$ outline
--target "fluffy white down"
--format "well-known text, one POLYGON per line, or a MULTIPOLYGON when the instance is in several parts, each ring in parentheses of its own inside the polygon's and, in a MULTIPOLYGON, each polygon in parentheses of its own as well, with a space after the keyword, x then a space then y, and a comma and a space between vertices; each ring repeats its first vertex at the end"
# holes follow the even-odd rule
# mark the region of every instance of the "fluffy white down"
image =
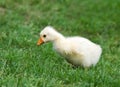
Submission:
POLYGON ((53 42, 53 46, 56 51, 63 56, 64 56, 67 61, 72 64, 76 66, 91 67, 89 66, 96 65, 100 58, 102 51, 101 47, 98 45, 85 38, 81 37, 67 37, 67 38, 65 37, 61 34, 54 30, 52 27, 48 26, 46 27, 41 31, 40 36, 41 38, 43 34, 44 36, 44 34, 48 36, 45 38, 43 38, 43 40, 44 42, 51 41, 53 42))

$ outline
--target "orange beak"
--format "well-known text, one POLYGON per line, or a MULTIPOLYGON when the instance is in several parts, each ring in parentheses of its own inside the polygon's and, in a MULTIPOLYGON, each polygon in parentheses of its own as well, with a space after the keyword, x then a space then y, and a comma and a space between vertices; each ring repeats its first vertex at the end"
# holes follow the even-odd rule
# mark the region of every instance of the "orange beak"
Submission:
POLYGON ((37 43, 38 46, 44 43, 44 42, 41 37, 40 38, 37 43))

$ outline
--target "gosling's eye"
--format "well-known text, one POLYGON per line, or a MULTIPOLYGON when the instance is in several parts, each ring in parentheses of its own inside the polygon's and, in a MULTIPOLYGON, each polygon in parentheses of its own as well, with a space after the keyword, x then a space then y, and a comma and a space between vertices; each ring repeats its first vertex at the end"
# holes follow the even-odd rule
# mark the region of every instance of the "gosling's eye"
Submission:
POLYGON ((43 35, 44 39, 46 36, 47 35, 43 35))

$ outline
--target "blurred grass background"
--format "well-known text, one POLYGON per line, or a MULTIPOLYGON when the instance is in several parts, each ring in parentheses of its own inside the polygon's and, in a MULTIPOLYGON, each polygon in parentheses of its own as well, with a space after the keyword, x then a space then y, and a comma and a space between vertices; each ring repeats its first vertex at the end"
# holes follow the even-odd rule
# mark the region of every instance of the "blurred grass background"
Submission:
POLYGON ((0 0, 0 86, 3 87, 119 87, 120 85, 120 27, 120 0, 48 0, 0 0), (103 53, 101 58, 99 62, 96 67, 93 67, 86 71, 80 68, 76 69, 72 69, 64 59, 60 56, 55 53, 52 49, 52 43, 45 44, 39 47, 36 46, 36 43, 39 37, 39 33, 46 25, 50 25, 57 29, 60 32, 66 36, 73 36, 77 35, 85 37, 91 40, 96 43, 100 44, 103 49, 103 53))

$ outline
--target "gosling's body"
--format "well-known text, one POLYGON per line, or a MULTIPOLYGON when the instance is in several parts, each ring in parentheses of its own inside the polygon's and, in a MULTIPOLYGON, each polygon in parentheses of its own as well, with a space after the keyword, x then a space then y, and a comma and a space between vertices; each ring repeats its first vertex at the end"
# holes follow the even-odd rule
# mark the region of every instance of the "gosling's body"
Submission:
POLYGON ((99 60, 102 50, 100 46, 96 44, 95 44, 87 39, 86 39, 82 37, 70 37, 68 38, 60 39, 54 42, 53 46, 56 51, 60 54, 64 56, 67 61, 73 65, 77 66, 81 66, 80 65, 84 67, 90 67, 92 65, 96 65, 96 64, 99 60))

